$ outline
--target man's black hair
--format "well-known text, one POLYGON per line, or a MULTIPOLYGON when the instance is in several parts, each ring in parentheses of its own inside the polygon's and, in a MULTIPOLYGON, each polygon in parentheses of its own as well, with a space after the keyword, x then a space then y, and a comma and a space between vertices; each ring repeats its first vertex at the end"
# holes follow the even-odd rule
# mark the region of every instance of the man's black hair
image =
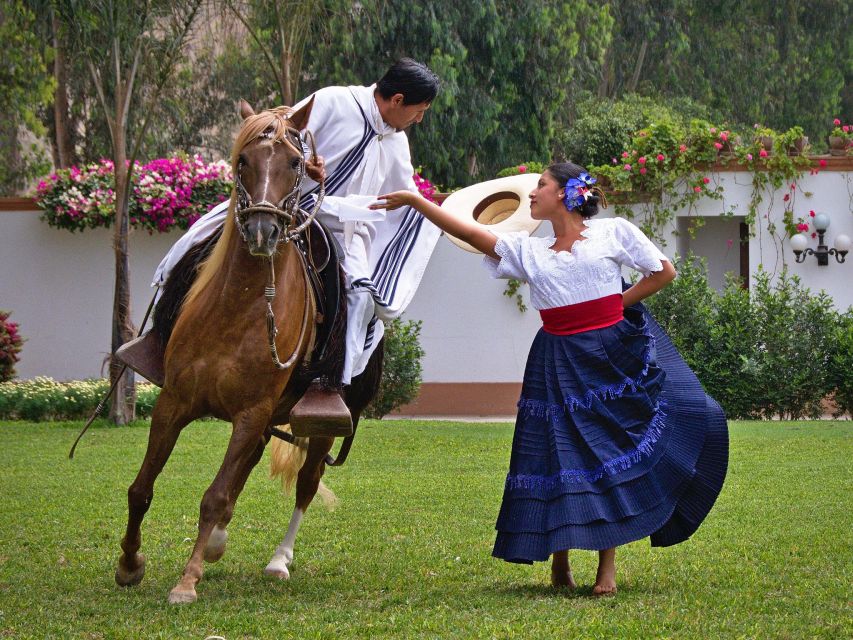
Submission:
POLYGON ((425 65, 410 58, 400 58, 377 83, 377 90, 382 97, 387 100, 399 93, 403 95, 403 104, 408 105, 432 102, 438 92, 440 85, 439 77, 425 65))

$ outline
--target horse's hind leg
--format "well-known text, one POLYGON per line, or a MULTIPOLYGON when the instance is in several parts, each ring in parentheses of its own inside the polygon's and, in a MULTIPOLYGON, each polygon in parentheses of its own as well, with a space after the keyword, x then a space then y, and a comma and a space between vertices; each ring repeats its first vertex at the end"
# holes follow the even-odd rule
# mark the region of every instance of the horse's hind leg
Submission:
POLYGON ((143 579, 145 570, 145 557, 137 552, 141 545, 141 523, 152 501, 154 482, 166 463, 184 426, 190 421, 168 392, 163 390, 153 411, 146 454, 139 471, 128 491, 128 503, 129 513, 126 532, 121 542, 122 554, 119 559, 115 575, 116 582, 123 587, 137 584, 143 579))
POLYGON ((282 579, 288 579, 290 574, 288 568, 292 561, 295 540, 305 512, 316 494, 325 468, 324 460, 333 445, 334 438, 310 437, 306 459, 298 475, 296 491, 296 504, 283 541, 276 549, 272 558, 264 570, 266 574, 282 579))
POLYGON ((189 560, 178 583, 169 593, 169 602, 173 604, 194 602, 197 598, 195 587, 203 575, 203 559, 208 542, 216 526, 223 521, 229 511, 229 504, 235 502, 245 482, 245 477, 251 469, 250 462, 257 462, 259 443, 263 443, 263 433, 269 418, 269 413, 256 410, 243 413, 235 417, 233 432, 222 464, 214 480, 205 493, 201 503, 197 539, 189 560))
POLYGON ((228 536, 226 528, 232 518, 237 496, 241 493, 252 470, 261 459, 265 446, 265 441, 261 439, 252 455, 241 470, 235 481, 235 489, 231 494, 222 519, 214 528, 207 542, 204 552, 204 558, 205 562, 213 563, 221 559, 225 551, 228 536))

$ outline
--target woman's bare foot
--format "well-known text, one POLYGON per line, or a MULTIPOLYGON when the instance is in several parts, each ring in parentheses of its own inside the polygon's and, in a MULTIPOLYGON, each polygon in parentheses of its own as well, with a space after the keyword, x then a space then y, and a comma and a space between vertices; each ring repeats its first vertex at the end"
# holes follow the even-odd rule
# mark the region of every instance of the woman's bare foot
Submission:
POLYGON ((568 559, 568 551, 559 551, 552 554, 551 579, 551 585, 554 587, 566 587, 570 590, 576 589, 576 584, 573 578, 568 559))
POLYGON ((615 580, 616 569, 615 564, 615 558, 616 548, 613 548, 599 551, 599 562, 595 584, 593 590, 593 595, 597 596, 612 595, 617 593, 617 588, 615 580))

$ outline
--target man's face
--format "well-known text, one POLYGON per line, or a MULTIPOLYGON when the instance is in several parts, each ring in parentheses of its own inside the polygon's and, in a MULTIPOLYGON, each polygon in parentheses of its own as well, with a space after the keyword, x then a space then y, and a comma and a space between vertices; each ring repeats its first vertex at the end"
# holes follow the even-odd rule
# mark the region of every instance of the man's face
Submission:
POLYGON ((425 113, 429 108, 431 103, 427 102, 416 104, 404 105, 402 94, 396 94, 390 99, 388 108, 384 116, 386 123, 399 131, 405 130, 410 126, 421 122, 425 113))

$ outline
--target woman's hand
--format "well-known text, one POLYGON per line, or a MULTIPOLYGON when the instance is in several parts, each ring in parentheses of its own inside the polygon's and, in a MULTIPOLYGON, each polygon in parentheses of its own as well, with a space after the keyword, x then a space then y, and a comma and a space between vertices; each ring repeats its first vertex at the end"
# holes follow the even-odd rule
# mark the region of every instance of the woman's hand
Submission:
POLYGON ((643 278, 623 293, 623 307, 628 308, 659 291, 669 284, 677 275, 675 268, 669 260, 662 260, 662 269, 643 278))
POLYGON ((370 209, 375 210, 382 209, 393 210, 403 206, 416 206, 418 195, 411 191, 402 190, 378 196, 376 203, 369 205, 370 209))

